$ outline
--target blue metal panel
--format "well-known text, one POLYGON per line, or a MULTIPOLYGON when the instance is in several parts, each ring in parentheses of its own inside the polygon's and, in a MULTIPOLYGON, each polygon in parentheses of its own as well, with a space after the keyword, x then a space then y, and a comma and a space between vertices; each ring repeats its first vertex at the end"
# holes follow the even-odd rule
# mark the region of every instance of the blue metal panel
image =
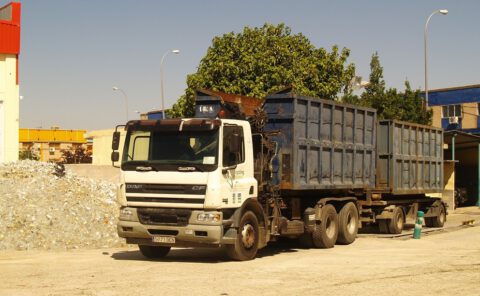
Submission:
POLYGON ((449 122, 449 118, 443 118, 441 119, 442 127, 445 130, 461 130, 462 128, 462 118, 459 118, 459 123, 457 124, 450 124, 449 122))
POLYGON ((279 173, 280 185, 282 189, 304 190, 319 189, 360 189, 373 188, 375 184, 376 111, 373 109, 344 104, 329 100, 325 100, 301 96, 292 93, 272 95, 266 98, 264 109, 268 115, 268 121, 265 127, 265 131, 279 131, 278 135, 271 138, 278 143, 278 151, 281 162, 279 173))
POLYGON ((442 128, 446 130, 448 128, 449 124, 449 118, 442 118, 441 120, 441 124, 442 128))
POLYGON ((163 113, 164 112, 161 111, 157 112, 147 113, 147 119, 152 120, 158 120, 163 119, 163 113))
POLYGON ((480 102, 480 86, 475 86, 470 88, 466 88, 434 91, 429 91, 429 103, 428 101, 429 106, 449 105, 473 102, 480 102))

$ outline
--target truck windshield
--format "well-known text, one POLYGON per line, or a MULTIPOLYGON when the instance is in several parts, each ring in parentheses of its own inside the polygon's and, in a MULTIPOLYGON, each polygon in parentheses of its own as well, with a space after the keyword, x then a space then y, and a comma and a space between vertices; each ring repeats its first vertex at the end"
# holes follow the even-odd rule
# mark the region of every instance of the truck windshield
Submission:
POLYGON ((212 171, 217 167, 218 159, 218 129, 209 131, 156 131, 134 130, 128 132, 125 144, 123 156, 122 169, 127 170, 138 170, 139 167, 149 167, 155 170, 177 170, 200 171, 212 171))

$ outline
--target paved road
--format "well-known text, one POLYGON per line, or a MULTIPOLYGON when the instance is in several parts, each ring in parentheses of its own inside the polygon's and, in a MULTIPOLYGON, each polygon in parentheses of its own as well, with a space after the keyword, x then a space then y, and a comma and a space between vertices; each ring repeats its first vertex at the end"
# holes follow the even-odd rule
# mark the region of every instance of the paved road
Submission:
POLYGON ((22 252, 14 251, 0 252, 0 295, 146 295, 437 295, 480 295, 480 227, 468 227, 459 230, 426 236, 419 240, 408 240, 368 237, 360 237, 354 244, 326 250, 314 249, 298 249, 294 245, 282 244, 265 248, 256 260, 245 262, 229 262, 220 250, 212 249, 193 250, 189 249, 175 249, 162 261, 145 261, 135 248, 81 250, 61 252, 22 252))

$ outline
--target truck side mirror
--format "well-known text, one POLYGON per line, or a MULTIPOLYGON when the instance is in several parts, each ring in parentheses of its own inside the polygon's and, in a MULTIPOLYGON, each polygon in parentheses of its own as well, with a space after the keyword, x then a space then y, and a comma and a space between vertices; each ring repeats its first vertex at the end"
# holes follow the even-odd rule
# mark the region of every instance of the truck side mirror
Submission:
POLYGON ((112 150, 114 150, 114 151, 119 149, 120 137, 120 132, 116 131, 113 133, 112 142, 112 150))
POLYGON ((113 162, 117 162, 119 159, 119 152, 117 151, 113 151, 111 154, 111 161, 113 162))

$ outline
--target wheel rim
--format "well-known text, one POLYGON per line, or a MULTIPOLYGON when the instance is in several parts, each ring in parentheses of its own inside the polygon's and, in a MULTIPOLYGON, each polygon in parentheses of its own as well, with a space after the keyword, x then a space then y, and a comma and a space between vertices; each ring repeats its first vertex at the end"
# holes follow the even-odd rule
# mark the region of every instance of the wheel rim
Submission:
POLYGON ((442 210, 439 216, 439 221, 442 225, 445 221, 445 211, 442 210))
POLYGON ((356 226, 356 220, 350 212, 347 217, 347 229, 348 233, 353 234, 355 232, 356 226))
POLYGON ((397 229, 402 230, 403 228, 403 217, 400 211, 397 213, 396 222, 397 229))
POLYGON ((255 242, 255 231, 254 227, 250 224, 245 224, 243 227, 241 234, 242 234, 242 240, 243 246, 247 249, 248 249, 254 246, 255 242))
POLYGON ((335 224, 330 217, 329 217, 326 222, 326 233, 329 238, 332 238, 335 234, 336 230, 336 226, 335 224))

